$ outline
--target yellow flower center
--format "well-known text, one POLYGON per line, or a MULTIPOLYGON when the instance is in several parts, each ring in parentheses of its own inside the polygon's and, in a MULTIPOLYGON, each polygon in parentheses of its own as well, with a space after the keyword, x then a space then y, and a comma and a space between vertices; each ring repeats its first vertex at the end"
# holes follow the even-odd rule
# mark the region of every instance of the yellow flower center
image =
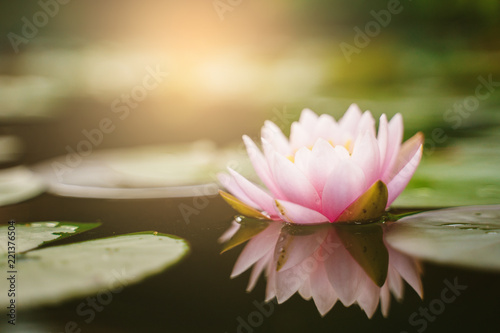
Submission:
MULTIPOLYGON (((350 139, 348 139, 343 146, 349 153, 350 154, 352 154, 352 140, 350 139)), ((291 155, 287 156, 287 159, 291 161, 293 164, 295 161, 295 155, 298 149, 291 155)), ((337 146, 334 144, 332 140, 328 140, 328 141, 332 147, 333 147, 337 146)), ((308 146, 307 149, 312 150, 313 147, 312 146, 308 146)))

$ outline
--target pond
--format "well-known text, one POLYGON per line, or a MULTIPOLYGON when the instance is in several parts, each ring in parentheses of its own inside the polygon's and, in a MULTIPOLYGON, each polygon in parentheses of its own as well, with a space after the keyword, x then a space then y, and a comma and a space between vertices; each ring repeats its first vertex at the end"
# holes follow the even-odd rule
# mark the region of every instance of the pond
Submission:
POLYGON ((172 1, 79 1, 45 0, 34 2, 4 2, 0 16, 0 152, 0 332, 242 332, 497 332, 500 321, 500 116, 499 1, 336 1, 304 0, 269 2, 218 0, 197 3, 172 1))
MULTIPOLYGON (((485 331, 495 323, 499 297, 498 274, 423 262, 422 287, 424 296, 423 301, 409 285, 404 284, 404 296, 399 303, 394 298, 386 319, 378 308, 370 320, 358 306, 345 307, 339 302, 322 318, 312 301, 306 301, 296 294, 282 304, 264 303, 266 282, 262 276, 251 293, 246 292, 249 276, 248 272, 233 279, 229 278, 242 246, 220 254, 222 246, 216 241, 228 227, 234 213, 220 198, 212 198, 201 214, 192 216, 187 223, 177 223, 183 218, 177 207, 181 204, 193 205, 193 199, 106 200, 63 198, 45 194, 35 199, 2 211, 8 216, 16 216, 18 221, 32 220, 34 215, 39 220, 94 221, 98 215, 103 224, 99 227, 52 244, 59 245, 135 232, 139 230, 154 230, 179 236, 188 240, 191 249, 186 258, 167 270, 106 296, 103 292, 92 293, 87 297, 78 297, 60 304, 39 307, 17 312, 17 329, 26 332, 77 332, 79 327, 83 332, 118 332, 155 331, 188 332, 198 331, 247 332, 302 331, 306 330, 323 331, 337 329, 347 333, 374 329, 391 332, 414 332, 427 327, 429 332, 478 330, 485 331), (450 284, 458 284, 456 298, 443 292, 450 284)), ((131 256, 134 261, 148 260, 137 256, 131 256)), ((18 284, 20 294, 27 286, 18 284)), ((10 327, 3 321, 2 332, 10 327)), ((21 279, 24 272, 18 271, 21 279)), ((33 282, 36 287, 36 276, 33 282)))

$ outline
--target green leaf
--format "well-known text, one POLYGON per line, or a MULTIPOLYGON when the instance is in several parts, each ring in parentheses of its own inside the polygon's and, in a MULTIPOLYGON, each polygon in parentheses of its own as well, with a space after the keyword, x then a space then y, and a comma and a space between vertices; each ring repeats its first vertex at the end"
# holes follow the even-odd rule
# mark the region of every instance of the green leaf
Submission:
POLYGON ((387 218, 386 221, 390 221, 394 222, 399 220, 403 218, 404 217, 414 215, 419 213, 423 211, 421 210, 406 209, 403 213, 400 209, 395 209, 397 210, 392 210, 387 212, 386 215, 387 218))
POLYGON ((237 217, 236 220, 240 225, 237 231, 228 241, 224 243, 221 253, 223 253, 245 242, 261 232, 266 229, 269 225, 269 221, 259 219, 255 219, 247 217, 237 217))
POLYGON ((443 209, 425 212, 403 218, 389 226, 386 235, 386 240, 389 245, 402 252, 428 261, 451 265, 488 270, 500 270, 500 204, 490 206, 474 206, 443 209))
POLYGON ((374 282, 377 286, 381 287, 385 282, 387 277, 389 258, 388 252, 383 240, 383 232, 381 224, 366 224, 362 225, 334 225, 343 244, 352 256, 374 282))
MULTIPOLYGON (((175 236, 149 231, 145 232, 130 234, 46 248, 29 252, 22 256, 18 257, 16 264, 17 271, 16 282, 20 289, 16 297, 16 304, 21 308, 56 304, 68 299, 81 297, 94 294, 108 294, 108 298, 120 291, 124 287, 142 280, 149 276, 160 272, 176 263, 188 253, 190 245, 184 240, 175 236)), ((0 306, 5 307, 9 301, 6 293, 0 293, 0 306)), ((0 280, 0 290, 7 290, 9 281, 5 278, 0 280)), ((7 271, 5 260, 0 263, 0 270, 7 271)))
POLYGON ((45 191, 45 185, 40 178, 27 168, 23 166, 19 166, 11 168, 0 170, 0 207, 3 206, 18 203, 30 199, 39 195, 45 191))
POLYGON ((386 185, 380 180, 373 184, 370 188, 355 201, 339 216, 338 221, 355 222, 379 220, 384 215, 388 197, 388 191, 386 185))
MULTIPOLYGON (((50 221, 48 222, 34 222, 26 224, 15 224, 15 240, 13 241, 16 245, 16 252, 20 253, 34 249, 44 244, 84 232, 97 227, 101 225, 101 223, 90 223, 60 222, 50 221)), ((8 233, 10 231, 9 227, 4 225, 5 226, 0 226, 0 255, 7 255, 8 233)))
POLYGON ((60 163, 65 164, 65 155, 33 166, 32 169, 45 180, 48 185, 48 192, 63 196, 101 198, 125 199, 205 196, 217 194, 218 188, 216 174, 225 168, 228 161, 237 163, 239 170, 247 174, 247 169, 253 170, 247 156, 242 154, 236 147, 232 148, 220 149, 211 141, 202 140, 191 143, 183 144, 152 145, 95 151, 70 172, 54 172, 53 163, 60 163), (94 177, 87 177, 90 173, 94 177))
MULTIPOLYGON (((428 138, 430 142, 424 150, 424 156, 414 176, 406 188, 393 204, 393 206, 408 207, 434 207, 438 208, 455 206, 495 204, 500 203, 500 179, 498 171, 498 166, 500 162, 499 127, 492 127, 488 129, 482 127, 473 137, 462 137, 458 140, 453 140, 453 144, 446 148, 434 148, 432 138, 428 138)), ((487 122, 491 125, 491 118, 487 122)))

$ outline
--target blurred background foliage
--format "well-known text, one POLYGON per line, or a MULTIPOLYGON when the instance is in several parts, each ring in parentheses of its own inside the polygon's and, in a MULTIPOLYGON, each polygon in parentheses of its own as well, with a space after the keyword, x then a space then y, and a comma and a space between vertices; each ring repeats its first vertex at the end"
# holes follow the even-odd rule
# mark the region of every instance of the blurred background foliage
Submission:
POLYGON ((366 25, 375 20, 373 12, 386 10, 392 1, 376 0, 330 1, 310 0, 272 1, 224 0, 188 2, 147 0, 67 1, 2 1, 0 9, 0 136, 20 138, 24 148, 13 163, 29 164, 67 153, 66 146, 75 147, 84 137, 81 131, 96 128, 104 117, 111 119, 116 127, 95 149, 136 146, 146 144, 187 142, 208 138, 221 146, 240 143, 242 133, 256 138, 264 119, 272 119, 286 132, 303 107, 340 117, 352 102, 372 111, 374 115, 402 113, 405 119, 406 139, 421 129, 427 137, 424 160, 409 188, 397 203, 409 206, 440 206, 498 202, 500 198, 500 179, 497 171, 500 94, 497 88, 461 119, 459 127, 444 116, 448 111, 475 94, 481 76, 500 83, 500 2, 493 0, 400 1, 399 9, 369 42, 346 60, 340 44, 355 45, 357 30, 365 31, 366 25), (129 118, 121 119, 112 109, 112 103, 142 84, 148 66, 168 73, 167 77, 131 110, 129 118), (50 2, 53 12, 28 41, 13 48, 12 33, 22 37, 26 20, 33 23, 34 17, 50 2), (443 133, 437 141, 433 134, 437 128, 443 133))

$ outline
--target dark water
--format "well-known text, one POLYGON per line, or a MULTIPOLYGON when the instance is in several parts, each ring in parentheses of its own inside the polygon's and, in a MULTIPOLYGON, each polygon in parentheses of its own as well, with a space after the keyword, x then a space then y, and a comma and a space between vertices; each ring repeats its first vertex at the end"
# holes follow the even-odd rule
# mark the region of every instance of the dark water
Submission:
MULTIPOLYGON (((188 257, 172 268, 113 294, 111 299, 101 298, 93 310, 88 298, 75 299, 56 306, 44 307, 18 312, 18 321, 14 329, 3 320, 0 324, 0 332, 227 332, 425 332, 495 332, 500 322, 500 290, 498 274, 424 264, 423 284, 425 293, 423 300, 406 284, 404 301, 398 304, 393 297, 389 317, 384 319, 379 308, 371 320, 356 304, 346 309, 339 301, 323 319, 319 314, 313 302, 304 300, 297 294, 280 306, 275 303, 263 304, 266 282, 262 276, 252 293, 245 292, 249 275, 248 271, 235 279, 228 278, 242 246, 222 254, 217 239, 230 224, 234 213, 219 197, 204 199, 199 198, 131 200, 82 199, 59 197, 46 194, 23 203, 2 208, 2 220, 14 219, 18 222, 51 221, 103 222, 101 227, 51 244, 55 245, 139 231, 151 230, 178 235, 188 240, 192 248, 188 257), (196 208, 199 212, 190 216, 189 221, 183 218, 179 208, 182 203, 196 208), (448 294, 442 296, 449 283, 459 285, 455 299, 450 301, 448 294)), ((17 287, 22 293, 22 284, 17 287)))

